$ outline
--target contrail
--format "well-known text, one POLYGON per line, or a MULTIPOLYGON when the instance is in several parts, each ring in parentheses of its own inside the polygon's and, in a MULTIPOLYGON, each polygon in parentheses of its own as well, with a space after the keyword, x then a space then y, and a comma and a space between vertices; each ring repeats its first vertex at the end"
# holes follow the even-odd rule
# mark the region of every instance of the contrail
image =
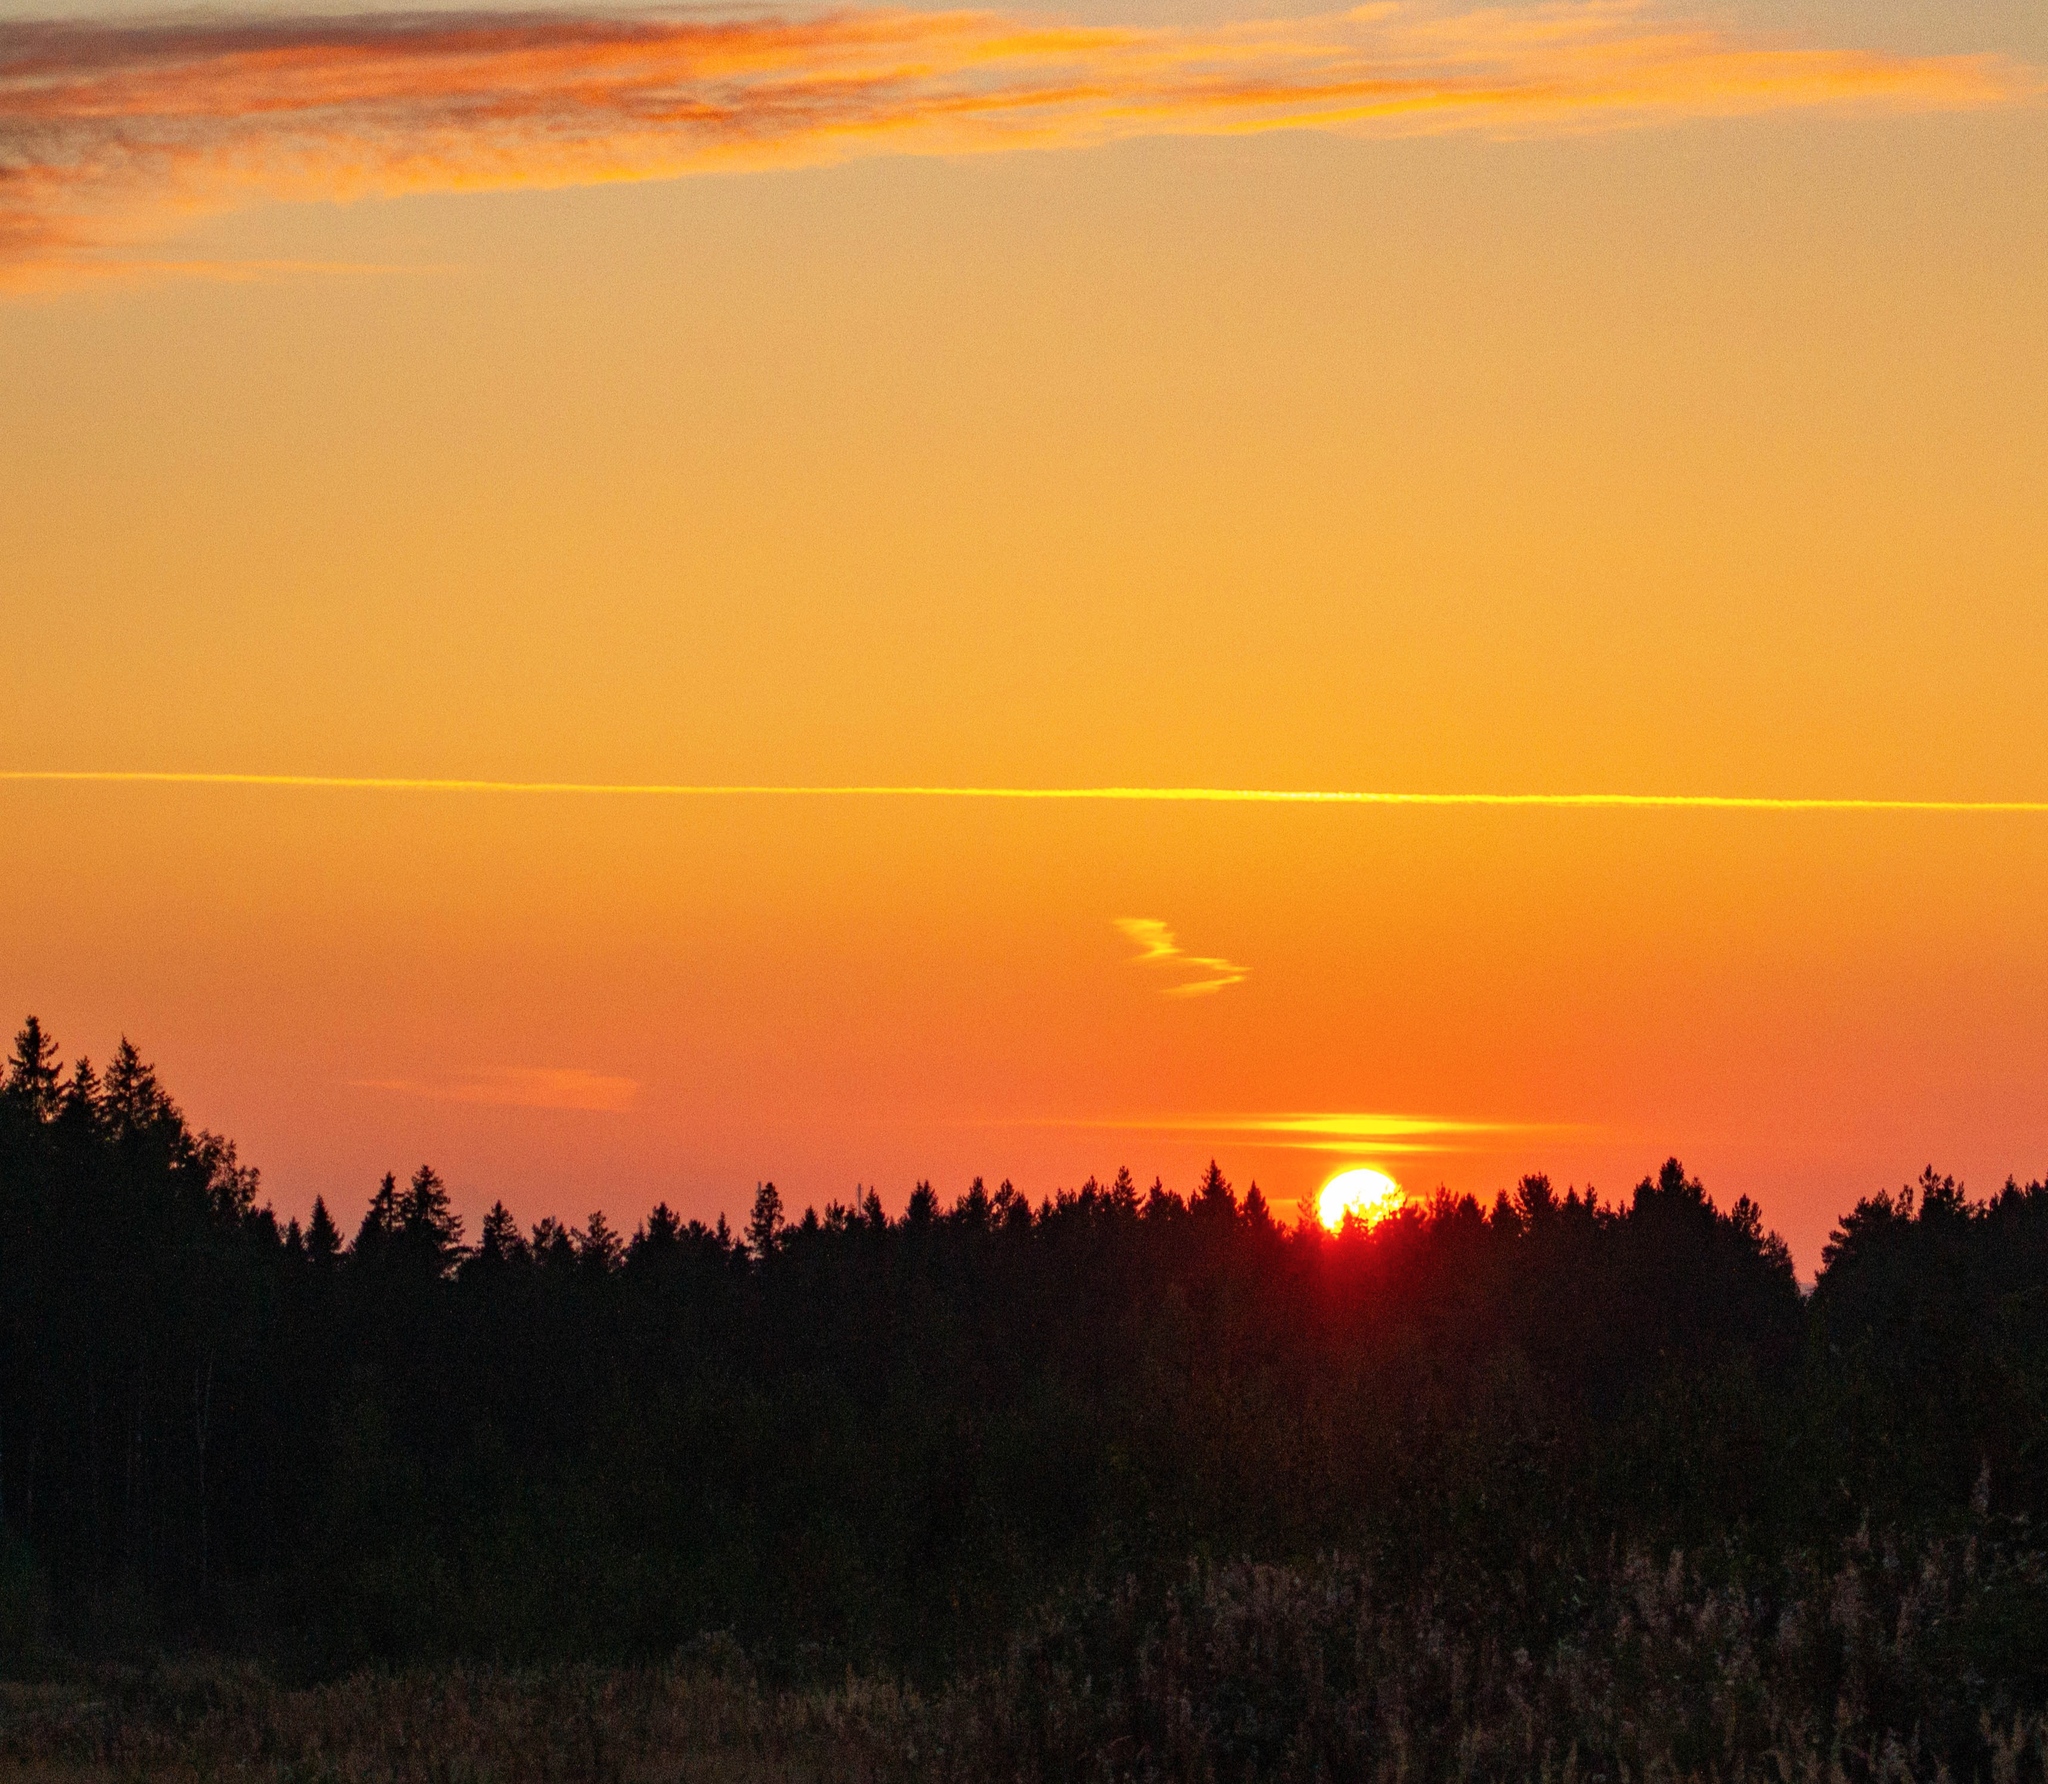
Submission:
POLYGON ((0 783, 145 785, 312 790, 715 799, 863 799, 1577 809, 1623 809, 1784 812, 1975 814, 2048 814, 2048 800, 1980 800, 1609 792, 1525 793, 1116 786, 1030 787, 863 784, 798 785, 540 781, 176 771, 57 770, 0 770, 0 783))

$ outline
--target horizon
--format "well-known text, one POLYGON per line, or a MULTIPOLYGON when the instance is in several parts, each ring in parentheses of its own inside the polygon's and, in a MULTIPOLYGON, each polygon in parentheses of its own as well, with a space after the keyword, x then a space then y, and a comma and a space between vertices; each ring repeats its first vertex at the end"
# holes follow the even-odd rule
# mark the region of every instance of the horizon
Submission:
MULTIPOLYGON (((1130 1181, 1141 1205, 1157 1194, 1187 1206, 1204 1182, 1218 1179, 1241 1206, 1256 1198, 1283 1232, 1364 1233, 1399 1213, 1431 1217, 1439 1207, 1465 1203, 1490 1213, 1513 1204, 1532 1182, 1608 1214, 1626 1214, 1633 1199, 1684 1163, 1673 1153, 1635 1179, 1603 1192, 1597 1184, 1555 1181, 1541 1168, 1520 1171, 1491 1190, 1422 1183, 1411 1168, 1400 1180, 1378 1166, 1351 1163, 1373 1148, 1364 1140, 1330 1137, 1333 1126, 1352 1136, 1369 1127, 1381 1131, 1379 1156, 1393 1161, 1428 1130, 1452 1125, 1412 1117, 1308 1115, 1181 1124, 1196 1132, 1222 1133, 1264 1127, 1312 1133, 1309 1142, 1347 1161, 1324 1168, 1298 1197, 1269 1196, 1256 1177, 1233 1180, 1212 1151, 1190 1190, 1122 1163, 1071 1182, 1019 1186, 1011 1176, 977 1172, 956 1190, 922 1175, 903 1187, 856 1181, 840 1192, 784 1198, 774 1178, 761 1178, 739 1202, 710 1207, 684 1192, 680 1209, 659 1193, 646 1203, 573 1210, 546 1201, 515 1209, 488 1186, 448 1182, 430 1161, 382 1170, 360 1195, 360 1212, 346 1190, 316 1190, 280 1205, 257 1160, 240 1156, 233 1133, 220 1132, 186 1108, 145 1051, 136 1045, 142 1064, 194 1130, 227 1141, 238 1168, 253 1175, 255 1208, 273 1215, 279 1229, 303 1230, 323 1205, 344 1246, 383 1192, 426 1175, 447 1192, 456 1254, 469 1254, 488 1214, 509 1214, 537 1242, 544 1229, 559 1228, 579 1244, 586 1224, 600 1221, 621 1240, 639 1241, 656 1215, 739 1235, 765 1192, 772 1195, 791 1228, 872 1205, 891 1219, 902 1219, 921 1193, 930 1193, 941 1216, 956 1216, 975 1195, 1011 1197, 1040 1215, 1130 1181)), ((1928 1162, 1913 1179, 1868 1188, 1840 1208, 1828 1223, 1827 1240, 1838 1241, 1851 1214, 1883 1197, 1904 1197, 1904 1207, 1929 1181, 1943 1181, 1971 1205, 1982 1206, 2002 1191, 2035 1186, 2018 1168, 1973 1194, 1969 1181, 1928 1162)), ((77 1066, 99 1067, 120 1048, 135 1044, 128 1034, 98 1056, 63 1051, 61 1041, 39 1022, 35 1032, 56 1049, 64 1086, 75 1082, 77 1066)), ((1723 1214, 1745 1202, 1757 1207, 1765 1234, 1782 1238, 1768 1208, 1745 1189, 1703 1184, 1708 1204, 1723 1214)), ((1811 1292, 1821 1265, 1788 1246, 1801 1292, 1811 1292)), ((1149 1129, 1143 1122, 1094 1125, 1149 1129)), ((486 1106, 518 1106, 480 1095, 486 1106)))

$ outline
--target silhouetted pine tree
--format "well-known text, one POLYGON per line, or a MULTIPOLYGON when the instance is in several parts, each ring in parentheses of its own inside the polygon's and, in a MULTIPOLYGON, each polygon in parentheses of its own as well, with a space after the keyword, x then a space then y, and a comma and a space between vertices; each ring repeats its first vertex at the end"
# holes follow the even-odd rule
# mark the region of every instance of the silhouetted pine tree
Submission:
POLYGON ((624 1245, 600 1209, 589 1216, 577 1248, 578 1261, 587 1273, 600 1278, 609 1277, 623 1261, 624 1245))
POLYGON ((1191 1212, 1204 1217, 1218 1220, 1236 1216, 1237 1208, 1236 1198, 1231 1187, 1213 1157, 1192 1199, 1191 1212))
POLYGON ((1269 1233, 1277 1230, 1267 1201, 1257 1182, 1253 1180, 1247 1192, 1242 1211, 1247 1226, 1256 1232, 1269 1233))
POLYGON ((784 1222, 782 1199, 773 1182, 763 1182, 758 1186, 746 1233, 747 1246, 757 1262, 764 1262, 775 1252, 784 1222))
POLYGON ((636 1248, 659 1252, 668 1252, 678 1245, 682 1229, 682 1222, 663 1200, 655 1204, 635 1242, 636 1248))
POLYGON ((107 1068, 99 1099, 100 1113, 116 1143, 131 1146, 146 1142, 174 1150, 185 1137, 181 1115, 159 1082, 153 1068, 143 1060, 131 1041, 123 1036, 107 1068))
POLYGON ((37 1123, 46 1123, 53 1119, 59 1106, 62 1075, 61 1060, 56 1043, 43 1030, 37 1018, 29 1016, 15 1038, 4 1084, 4 1094, 37 1123))
POLYGON ((366 1210, 350 1249, 352 1258, 365 1263, 387 1257, 401 1227, 399 1192, 395 1174, 387 1172, 382 1178, 366 1210))
POLYGON ((99 1079, 89 1057, 82 1056, 75 1062, 60 1098, 58 1119, 70 1129, 70 1141, 74 1148, 84 1145, 101 1126, 100 1103, 101 1089, 99 1079))
POLYGON ((330 1266, 342 1253, 342 1239, 323 1198, 316 1195, 307 1226, 306 1248, 309 1261, 317 1266, 330 1266))
POLYGON ((983 1179, 977 1175, 954 1207, 953 1216, 955 1222, 974 1231, 986 1231, 991 1221, 992 1204, 983 1179))
POLYGON ((551 1268, 565 1268, 574 1264, 577 1253, 577 1236, 572 1229, 552 1216, 546 1216, 532 1228, 530 1250, 533 1260, 551 1268))
POLYGON ((528 1254, 526 1241, 516 1221, 502 1201, 496 1201, 486 1215, 481 1225, 474 1261, 487 1267, 503 1266, 525 1261, 528 1254))
POLYGON ((398 1234, 408 1254, 442 1275, 454 1269, 463 1254, 463 1220, 455 1213, 445 1183, 430 1166, 420 1165, 394 1207, 398 1234))

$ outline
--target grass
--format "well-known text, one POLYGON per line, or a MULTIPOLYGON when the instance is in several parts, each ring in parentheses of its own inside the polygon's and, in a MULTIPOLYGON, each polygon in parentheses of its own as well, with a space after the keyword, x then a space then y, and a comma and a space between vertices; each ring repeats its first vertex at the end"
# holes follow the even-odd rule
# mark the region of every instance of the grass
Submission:
POLYGON ((186 1662, 135 1672, 102 1672, 52 1685, 6 1687, 0 1704, 0 1779, 74 1784, 248 1780, 272 1784, 469 1784, 473 1781, 602 1780, 607 1784, 801 1784, 903 1777, 914 1761, 888 1744, 917 1718, 917 1707, 886 1687, 855 1685, 836 1691, 764 1691, 749 1680, 691 1668, 558 1668, 521 1672, 461 1666, 389 1675, 368 1674, 296 1691, 274 1687, 253 1670, 186 1662))
POLYGON ((1903 1546, 1859 1539, 1827 1566, 1795 1566, 1761 1586, 1682 1556, 1623 1555, 1584 1574, 1552 1568, 1538 1593, 1511 1582, 1466 1595, 1443 1583, 1385 1598, 1357 1565, 1192 1567, 1177 1581, 1083 1593, 1045 1611, 1018 1635, 1002 1663, 926 1695, 882 1678, 774 1686, 717 1646, 661 1665, 510 1670, 460 1664, 284 1689, 253 1668, 187 1660, 134 1669, 84 1669, 0 1689, 0 1779, 75 1784, 248 1780, 269 1784, 568 1784, 751 1784, 928 1779, 961 1784, 1053 1784, 1053 1780, 1412 1784, 1514 1779, 1553 1784, 1738 1784, 2031 1784, 2048 1780, 2048 1575, 2038 1554, 1967 1537, 1903 1546))

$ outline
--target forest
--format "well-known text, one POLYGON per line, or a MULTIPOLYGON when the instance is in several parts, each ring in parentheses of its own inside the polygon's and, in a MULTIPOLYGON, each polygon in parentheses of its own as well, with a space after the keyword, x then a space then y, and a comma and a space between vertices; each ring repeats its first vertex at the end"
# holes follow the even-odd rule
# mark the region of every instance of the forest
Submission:
MULTIPOLYGON (((67 1066, 34 1019, 17 1035, 0 1092, 0 1679, 0 1765, 59 1749, 110 1767, 122 1740, 297 1740, 337 1754, 380 1716, 424 1728, 454 1690, 469 1757, 430 1776, 662 1776, 662 1739, 754 1742, 784 1765, 744 1776, 1169 1777, 2038 1777, 2048 1649, 2048 1187, 2011 1181, 1981 1200, 1935 1170, 1844 1212, 1809 1291, 1748 1198, 1723 1207, 1674 1158, 1616 1200, 1527 1176, 1490 1202, 1441 1194, 1369 1230, 1286 1226, 1213 1167, 1187 1194, 1122 1173, 1032 1203, 1009 1187, 917 1188, 894 1219, 872 1191, 797 1214, 764 1184, 741 1233, 655 1210, 629 1234, 599 1214, 523 1228, 499 1204, 470 1232, 432 1168, 385 1176, 356 1208, 280 1223, 230 1141, 194 1129, 136 1048, 67 1066), (575 1720, 536 1710, 555 1692, 615 1735, 538 1764, 575 1720), (161 1695, 201 1656, 215 1668, 199 1711, 161 1695), (129 1692, 127 1722, 82 1715, 129 1692)), ((413 1776, 385 1759, 275 1776, 413 1776)))

